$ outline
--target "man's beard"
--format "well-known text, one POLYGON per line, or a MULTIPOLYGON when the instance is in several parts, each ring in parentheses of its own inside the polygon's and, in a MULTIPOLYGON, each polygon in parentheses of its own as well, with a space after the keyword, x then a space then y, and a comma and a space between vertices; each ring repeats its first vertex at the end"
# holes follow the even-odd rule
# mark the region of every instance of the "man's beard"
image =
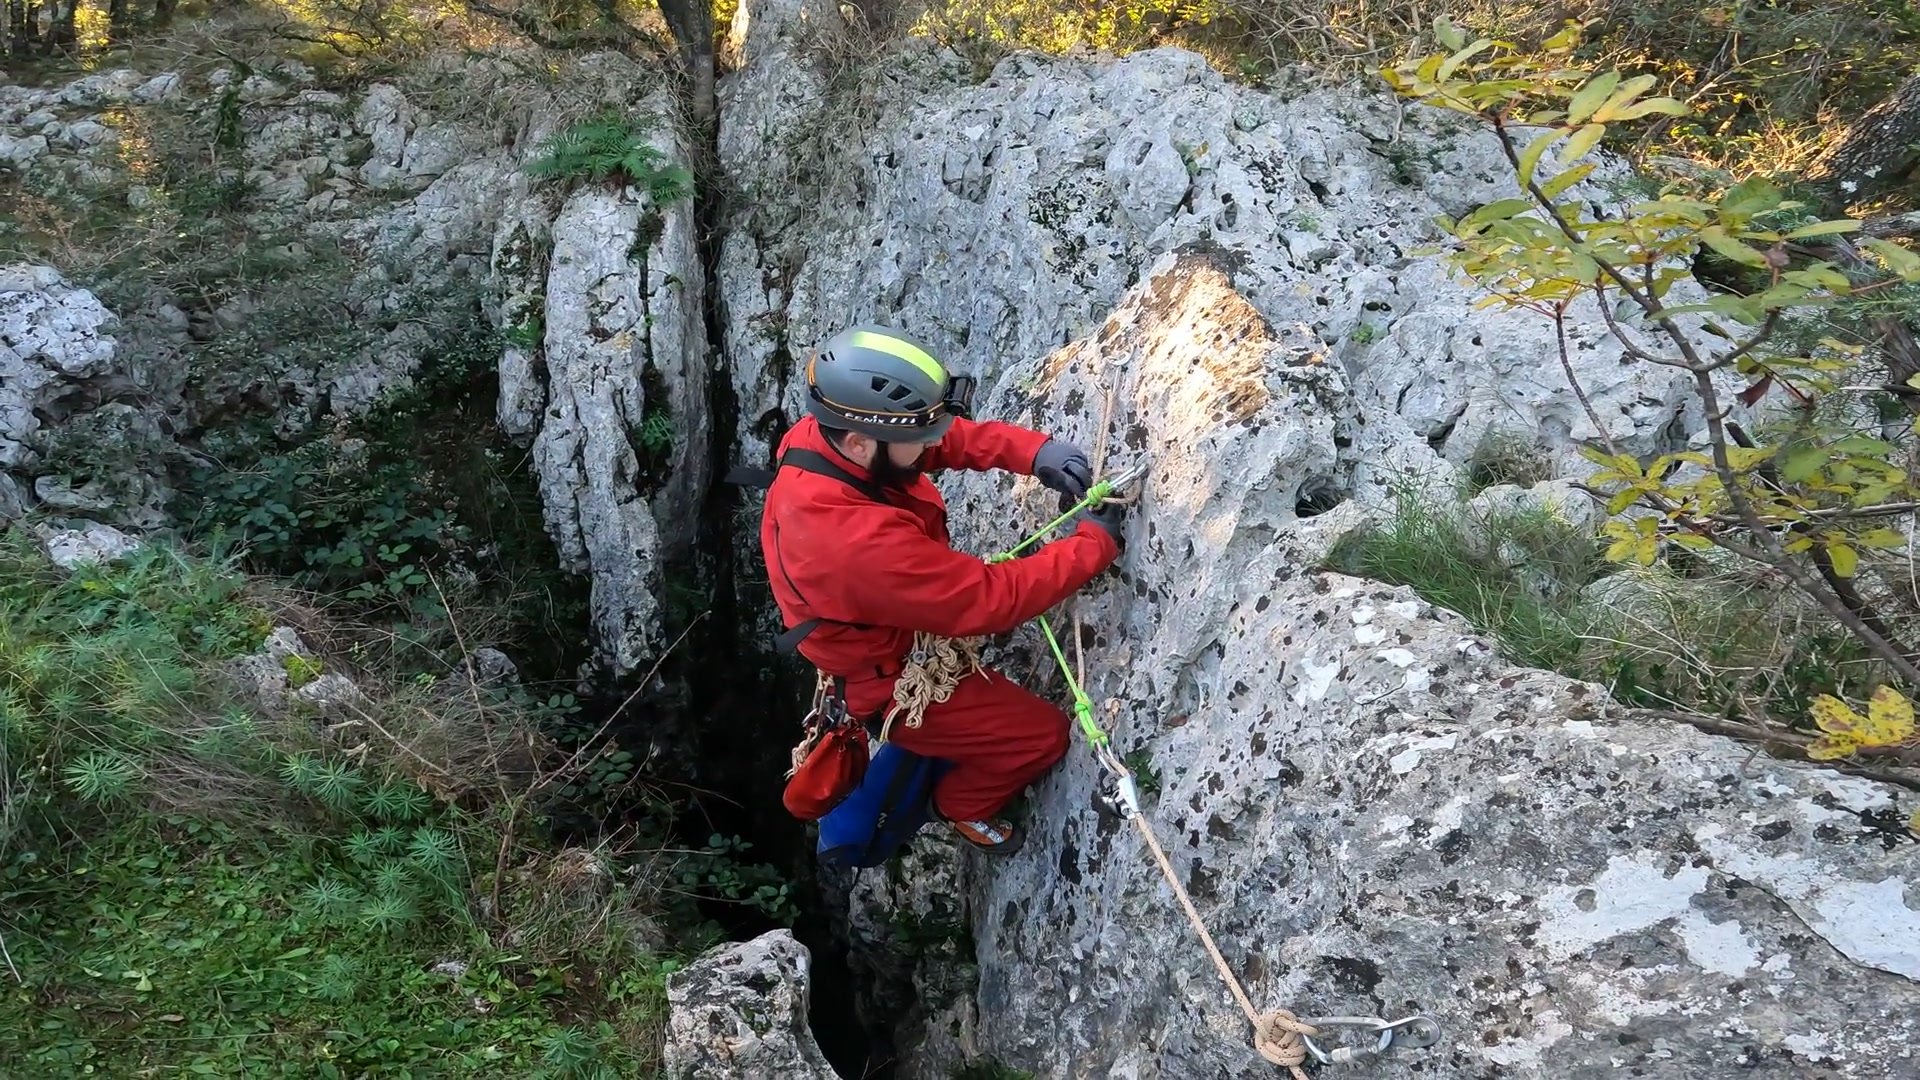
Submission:
POLYGON ((909 486, 925 471, 920 464, 924 458, 924 451, 916 457, 912 464, 905 466, 897 465, 883 444, 874 458, 870 471, 876 481, 884 487, 903 489, 909 486))

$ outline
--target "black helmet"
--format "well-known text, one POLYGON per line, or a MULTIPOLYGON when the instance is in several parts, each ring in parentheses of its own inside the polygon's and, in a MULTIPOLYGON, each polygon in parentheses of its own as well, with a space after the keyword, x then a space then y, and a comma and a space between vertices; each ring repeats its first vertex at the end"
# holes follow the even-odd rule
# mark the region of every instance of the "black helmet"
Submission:
POLYGON ((807 368, 808 411, 825 428, 858 432, 884 442, 930 442, 943 436, 956 416, 968 416, 975 385, 971 376, 952 377, 927 348, 897 331, 874 325, 859 325, 842 331, 824 344, 807 368))

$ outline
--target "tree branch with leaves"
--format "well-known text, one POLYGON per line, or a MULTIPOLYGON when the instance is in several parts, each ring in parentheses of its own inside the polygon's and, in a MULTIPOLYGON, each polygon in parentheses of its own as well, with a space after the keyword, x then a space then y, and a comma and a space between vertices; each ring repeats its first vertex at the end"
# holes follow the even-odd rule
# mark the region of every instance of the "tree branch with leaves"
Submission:
MULTIPOLYGON (((1687 115, 1685 104, 1653 95, 1654 76, 1588 71, 1573 61, 1581 27, 1571 23, 1531 55, 1498 38, 1471 39, 1443 19, 1434 24, 1439 51, 1381 69, 1382 79, 1408 99, 1475 117, 1490 127, 1514 173, 1518 193, 1439 224, 1454 240, 1453 265, 1492 294, 1488 302, 1538 312, 1564 327, 1576 302, 1590 299, 1631 361, 1685 370, 1704 417, 1706 448, 1639 458, 1613 444, 1565 356, 1561 367, 1605 445, 1580 448, 1601 470, 1586 481, 1607 498, 1609 559, 1651 564, 1669 548, 1717 548, 1769 568, 1818 605, 1902 682, 1920 687, 1920 655, 1854 587, 1862 555, 1908 545, 1896 523, 1910 520, 1920 492, 1913 452, 1919 419, 1891 437, 1865 395, 1885 379, 1861 379, 1860 350, 1827 337, 1806 350, 1786 344, 1781 328, 1832 305, 1920 282, 1920 255, 1848 218, 1823 219, 1762 178, 1743 179, 1710 200, 1669 192, 1593 214, 1592 199, 1571 196, 1599 167, 1593 156, 1613 128, 1650 117, 1687 115), (1756 286, 1687 303, 1675 286, 1693 282, 1692 262, 1703 250, 1744 268, 1756 286), (1735 421, 1734 406, 1775 406, 1751 432, 1735 421), (1840 247, 1849 254, 1845 269, 1817 256, 1840 247)), ((1895 391, 1920 391, 1920 374, 1895 391)))

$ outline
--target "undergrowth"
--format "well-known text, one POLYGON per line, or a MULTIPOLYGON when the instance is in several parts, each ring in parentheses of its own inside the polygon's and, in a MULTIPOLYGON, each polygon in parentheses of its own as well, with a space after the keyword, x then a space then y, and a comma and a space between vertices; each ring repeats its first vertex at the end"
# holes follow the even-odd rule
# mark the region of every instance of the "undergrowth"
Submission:
POLYGON ((383 628, 341 621, 304 595, 237 573, 233 559, 200 557, 154 542, 114 565, 55 569, 22 528, 0 534, 0 1028, 0 1055, 10 1075, 635 1076, 657 1066, 666 974, 720 933, 700 912, 702 900, 753 904, 777 914, 786 892, 729 837, 690 851, 670 841, 673 808, 615 743, 593 738, 564 754, 543 733, 574 708, 570 699, 526 686, 474 682, 460 639, 489 628, 458 591, 447 616, 402 647, 383 628), (580 848, 549 841, 550 815, 612 786, 633 792, 637 823, 580 848), (296 627, 307 649, 279 657, 262 647, 274 626, 296 627), (305 698, 286 691, 345 675, 353 689, 305 698))
POLYGON ((1764 720, 1808 732, 1812 697, 1823 693, 1862 700, 1874 685, 1874 667, 1820 616, 1781 591, 1703 561, 1621 570, 1603 560, 1605 541, 1546 507, 1505 508, 1482 513, 1403 495, 1390 519, 1342 538, 1324 560, 1329 569, 1411 588, 1428 602, 1458 613, 1494 641, 1510 661, 1606 685, 1615 699, 1630 706, 1685 711, 1748 721, 1764 720))

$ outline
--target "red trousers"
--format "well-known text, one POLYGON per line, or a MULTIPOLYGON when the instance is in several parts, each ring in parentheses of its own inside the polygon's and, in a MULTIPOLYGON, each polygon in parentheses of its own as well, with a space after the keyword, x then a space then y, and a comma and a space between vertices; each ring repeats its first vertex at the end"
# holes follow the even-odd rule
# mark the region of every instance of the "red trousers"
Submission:
MULTIPOLYGON (((933 792, 935 809, 948 819, 984 820, 998 813, 1027 785, 1044 774, 1065 755, 1069 745, 1069 718, 1063 711, 990 668, 984 673, 970 673, 958 682, 950 699, 929 705, 920 727, 911 728, 896 720, 888 734, 889 740, 913 753, 954 763, 933 792)), ((891 704, 892 680, 874 680, 848 686, 849 707, 855 716, 879 716, 891 704)))

